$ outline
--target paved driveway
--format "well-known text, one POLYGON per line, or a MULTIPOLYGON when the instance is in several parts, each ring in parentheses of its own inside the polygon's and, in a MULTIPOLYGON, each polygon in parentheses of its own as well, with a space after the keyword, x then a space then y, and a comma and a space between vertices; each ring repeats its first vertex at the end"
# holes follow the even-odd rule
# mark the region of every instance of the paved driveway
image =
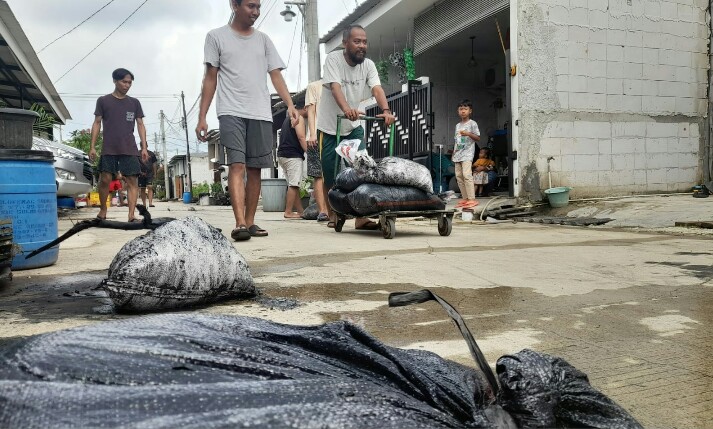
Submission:
MULTIPOLYGON (((465 343, 439 306, 433 303, 390 310, 385 304, 389 292, 429 288, 459 308, 492 365, 499 356, 528 348, 561 356, 589 375, 591 382, 631 412, 646 427, 708 427, 713 419, 713 328, 713 276, 711 239, 706 237, 632 232, 611 229, 513 224, 484 225, 456 224, 450 237, 440 237, 431 221, 398 220, 396 239, 384 240, 379 232, 354 231, 349 221, 341 234, 315 222, 282 220, 281 213, 258 213, 259 225, 270 231, 270 237, 237 243, 267 299, 257 301, 224 303, 195 311, 256 316, 286 323, 311 324, 347 319, 364 327, 390 345, 430 350, 455 361, 472 365, 465 343)), ((58 263, 52 267, 16 273, 15 281, 0 290, 0 338, 17 337, 126 316, 113 315, 101 294, 93 290, 119 248, 137 233, 94 229, 72 238, 62 247, 58 263)), ((199 216, 228 232, 232 224, 232 213, 225 207, 196 207, 196 212, 179 203, 160 203, 153 216, 199 216)), ((61 229, 66 230, 71 224, 63 219, 61 229)), ((126 215, 112 212, 118 220, 126 215)))

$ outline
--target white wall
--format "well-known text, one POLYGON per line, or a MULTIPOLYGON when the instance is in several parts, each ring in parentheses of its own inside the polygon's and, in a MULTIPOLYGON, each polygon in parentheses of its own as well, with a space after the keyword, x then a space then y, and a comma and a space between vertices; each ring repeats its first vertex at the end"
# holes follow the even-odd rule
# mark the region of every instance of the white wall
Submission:
POLYGON ((695 0, 528 0, 520 1, 518 38, 520 91, 520 135, 521 187, 525 194, 539 199, 539 191, 547 187, 547 158, 551 156, 554 185, 575 186, 575 196, 587 196, 687 190, 701 178, 702 125, 706 114, 708 53, 707 1, 695 0))
POLYGON ((202 156, 191 155, 191 172, 193 184, 195 185, 203 183, 212 184, 214 175, 213 177, 212 165, 210 164, 208 155, 202 156))

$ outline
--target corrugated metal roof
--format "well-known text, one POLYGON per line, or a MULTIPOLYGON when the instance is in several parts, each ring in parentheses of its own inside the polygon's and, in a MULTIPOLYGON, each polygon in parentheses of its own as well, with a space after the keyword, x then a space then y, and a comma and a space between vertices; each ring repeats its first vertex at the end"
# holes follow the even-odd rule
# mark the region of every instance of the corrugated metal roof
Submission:
POLYGON ((71 118, 70 114, 45 70, 29 40, 6 1, 0 0, 0 98, 6 102, 9 107, 28 108, 35 101, 48 112, 52 114, 62 123, 71 118))
POLYGON ((320 43, 326 43, 345 29, 348 25, 353 24, 357 20, 363 16, 370 10, 377 6, 382 0, 367 0, 362 3, 350 14, 343 19, 334 27, 330 31, 320 38, 320 43))

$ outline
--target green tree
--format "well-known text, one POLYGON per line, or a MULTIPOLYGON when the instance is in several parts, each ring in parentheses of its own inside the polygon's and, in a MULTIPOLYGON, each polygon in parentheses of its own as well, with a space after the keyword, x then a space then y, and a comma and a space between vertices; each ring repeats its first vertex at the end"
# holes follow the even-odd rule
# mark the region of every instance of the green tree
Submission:
MULTIPOLYGON (((88 154, 89 154, 91 146, 91 132, 88 128, 84 130, 76 130, 70 133, 71 138, 65 142, 68 145, 81 150, 88 154)), ((103 136, 100 131, 95 148, 98 155, 101 154, 103 142, 103 136)), ((99 157, 94 161, 95 171, 98 166, 99 157)))

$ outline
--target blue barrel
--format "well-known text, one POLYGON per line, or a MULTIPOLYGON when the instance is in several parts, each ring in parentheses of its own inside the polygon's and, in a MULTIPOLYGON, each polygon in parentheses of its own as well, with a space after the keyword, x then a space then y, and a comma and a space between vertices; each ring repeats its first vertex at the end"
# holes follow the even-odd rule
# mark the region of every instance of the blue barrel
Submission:
POLYGON ((192 196, 191 192, 184 192, 183 195, 183 202, 186 204, 190 204, 192 201, 192 196))
POLYGON ((11 269, 16 270, 42 267, 54 264, 58 257, 58 246, 50 249, 26 261, 24 256, 58 238, 57 203, 54 160, 52 152, 6 149, 0 151, 0 218, 8 218, 12 220, 14 255, 11 269))

